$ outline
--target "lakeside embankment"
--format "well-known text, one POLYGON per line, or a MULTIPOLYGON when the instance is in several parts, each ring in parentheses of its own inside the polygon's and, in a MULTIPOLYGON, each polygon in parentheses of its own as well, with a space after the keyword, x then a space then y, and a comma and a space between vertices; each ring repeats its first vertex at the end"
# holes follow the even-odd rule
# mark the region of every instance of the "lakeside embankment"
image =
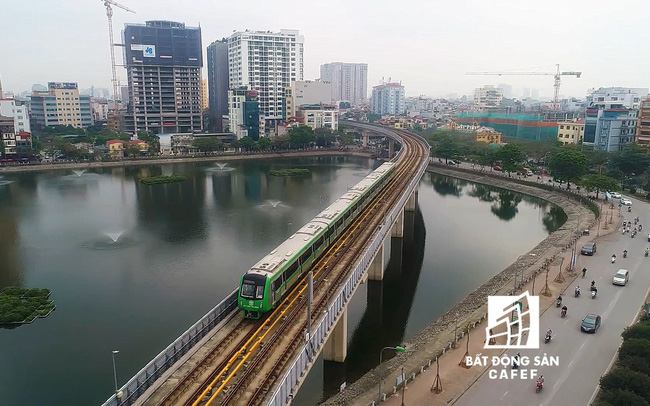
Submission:
POLYGON ((354 150, 310 150, 306 151, 298 151, 274 153, 219 155, 202 156, 202 155, 174 158, 152 158, 132 160, 125 160, 101 162, 67 163, 6 166, 0 168, 0 174, 4 173, 29 172, 59 170, 82 169, 114 167, 157 165, 180 163, 203 162, 225 162, 255 159, 267 159, 322 156, 355 156, 371 158, 375 154, 354 150))
MULTIPOLYGON (((508 295, 512 293, 514 276, 517 275, 518 287, 525 285, 535 276, 547 270, 553 260, 567 250, 579 236, 581 230, 589 228, 594 224, 597 207, 587 200, 566 191, 550 188, 531 182, 463 169, 431 164, 428 171, 469 181, 507 189, 543 199, 560 207, 566 212, 567 220, 563 226, 542 241, 525 255, 476 289, 412 339, 405 343, 407 351, 382 364, 382 381, 387 393, 391 393, 396 377, 403 367, 408 379, 411 380, 433 364, 436 358, 451 348, 457 325, 460 333, 466 326, 471 329, 481 326, 487 315, 487 297, 491 295, 508 295)), ((346 388, 344 400, 352 404, 369 405, 377 399, 378 368, 377 367, 346 388)), ((327 405, 335 405, 342 400, 338 395, 323 403, 327 405)))

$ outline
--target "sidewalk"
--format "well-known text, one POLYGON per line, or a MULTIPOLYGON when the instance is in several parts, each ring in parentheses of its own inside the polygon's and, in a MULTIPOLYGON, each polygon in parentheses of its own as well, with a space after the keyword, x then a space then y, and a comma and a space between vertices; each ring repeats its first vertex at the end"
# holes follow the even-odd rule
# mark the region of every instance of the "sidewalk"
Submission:
MULTIPOLYGON (((448 351, 439 359, 439 374, 443 391, 439 394, 434 393, 432 389, 437 370, 435 363, 413 381, 409 381, 404 391, 404 405, 445 405, 452 404, 490 367, 474 367, 467 369, 460 367, 459 363, 467 350, 467 336, 460 339, 456 348, 448 351)), ((620 223, 621 217, 617 206, 613 210, 608 206, 604 206, 600 221, 600 233, 597 237, 597 226, 592 228, 590 235, 581 237, 577 243, 578 251, 583 243, 611 234, 620 223), (612 224, 609 224, 609 219, 613 215, 612 224)), ((540 311, 543 313, 554 306, 556 298, 569 287, 580 274, 578 271, 574 277, 567 272, 563 271, 566 282, 560 284, 553 281, 558 274, 558 266, 551 266, 548 279, 551 296, 540 296, 540 311)), ((472 356, 479 354, 490 357, 501 354, 503 350, 485 350, 483 346, 485 341, 485 327, 485 320, 469 333, 469 347, 468 352, 472 356)), ((382 403, 388 406, 402 406, 402 392, 399 391, 382 403)), ((535 294, 539 294, 540 290, 544 287, 545 273, 539 273, 535 281, 535 294)), ((572 252, 569 250, 561 255, 564 259, 563 268, 570 262, 572 252)), ((532 290, 532 281, 519 290, 532 290)), ((579 255, 575 269, 582 269, 579 255)), ((392 388, 383 388, 384 392, 392 393, 392 388)))

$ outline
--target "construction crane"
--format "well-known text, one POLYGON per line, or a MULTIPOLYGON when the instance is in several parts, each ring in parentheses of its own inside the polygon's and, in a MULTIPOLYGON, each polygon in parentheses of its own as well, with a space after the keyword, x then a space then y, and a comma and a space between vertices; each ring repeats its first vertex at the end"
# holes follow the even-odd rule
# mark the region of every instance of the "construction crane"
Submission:
POLYGON ((108 20, 109 38, 112 73, 112 80, 114 96, 114 125, 119 128, 119 116, 117 99, 118 101, 118 81, 116 71, 115 54, 114 49, 115 45, 114 42, 112 18, 113 14, 113 10, 111 6, 114 6, 135 14, 135 12, 127 7, 120 4, 112 0, 102 0, 104 5, 106 8, 106 13, 108 20))
POLYGON ((555 111, 559 110, 559 92, 561 81, 561 76, 575 76, 580 79, 582 72, 569 71, 561 72, 559 64, 556 64, 557 69, 555 73, 551 72, 469 72, 465 74, 470 75, 495 75, 499 76, 506 75, 539 75, 554 76, 554 91, 553 104, 552 106, 555 111))

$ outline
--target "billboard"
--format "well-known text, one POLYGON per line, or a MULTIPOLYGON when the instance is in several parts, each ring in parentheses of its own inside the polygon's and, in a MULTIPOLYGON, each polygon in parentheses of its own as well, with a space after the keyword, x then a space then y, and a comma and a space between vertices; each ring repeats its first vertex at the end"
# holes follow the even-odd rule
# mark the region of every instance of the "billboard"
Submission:
POLYGON ((151 58, 155 58, 156 56, 156 52, 155 45, 143 45, 143 49, 142 51, 143 53, 143 57, 151 58))

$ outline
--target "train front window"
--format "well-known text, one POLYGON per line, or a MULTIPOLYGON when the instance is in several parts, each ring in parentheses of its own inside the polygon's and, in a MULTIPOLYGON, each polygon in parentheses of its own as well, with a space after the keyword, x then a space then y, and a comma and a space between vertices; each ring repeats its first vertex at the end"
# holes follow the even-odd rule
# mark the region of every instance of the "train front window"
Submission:
POLYGON ((244 298, 251 299, 260 300, 264 298, 264 293, 266 282, 266 277, 261 275, 250 274, 245 276, 242 282, 240 294, 244 298))
POLYGON ((255 288, 254 282, 250 281, 244 281, 242 285, 241 292, 241 296, 247 298, 251 299, 254 298, 255 288))

